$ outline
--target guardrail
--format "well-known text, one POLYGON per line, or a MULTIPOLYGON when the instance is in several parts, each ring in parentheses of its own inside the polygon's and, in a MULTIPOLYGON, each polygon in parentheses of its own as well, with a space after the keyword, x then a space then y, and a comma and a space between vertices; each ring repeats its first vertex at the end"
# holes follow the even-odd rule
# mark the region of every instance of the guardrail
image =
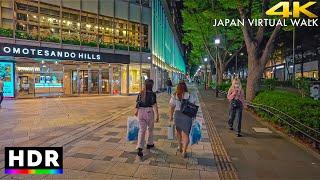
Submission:
MULTIPOLYGON (((253 103, 253 102, 246 101, 248 107, 257 112, 259 110, 263 111, 274 117, 275 117, 279 120, 280 124, 280 126, 284 126, 284 124, 295 130, 295 134, 293 135, 298 135, 302 136, 302 138, 311 140, 309 142, 313 144, 313 145, 316 149, 320 149, 319 144, 320 146, 320 131, 310 127, 297 120, 291 116, 273 107, 262 104, 253 103), (301 134, 296 134, 297 132, 301 134)), ((219 91, 218 94, 221 94, 225 96, 227 95, 227 92, 223 91, 219 91)))

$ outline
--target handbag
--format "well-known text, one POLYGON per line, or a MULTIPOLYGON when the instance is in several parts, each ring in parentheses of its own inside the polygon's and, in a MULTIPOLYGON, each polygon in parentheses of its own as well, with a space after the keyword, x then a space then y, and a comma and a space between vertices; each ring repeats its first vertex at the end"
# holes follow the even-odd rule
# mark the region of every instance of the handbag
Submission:
POLYGON ((232 107, 235 108, 239 108, 241 105, 241 101, 237 99, 232 99, 231 102, 232 107))
POLYGON ((199 106, 195 105, 195 104, 190 102, 189 99, 190 99, 190 95, 188 99, 182 99, 181 102, 181 112, 186 115, 192 118, 196 117, 199 106))

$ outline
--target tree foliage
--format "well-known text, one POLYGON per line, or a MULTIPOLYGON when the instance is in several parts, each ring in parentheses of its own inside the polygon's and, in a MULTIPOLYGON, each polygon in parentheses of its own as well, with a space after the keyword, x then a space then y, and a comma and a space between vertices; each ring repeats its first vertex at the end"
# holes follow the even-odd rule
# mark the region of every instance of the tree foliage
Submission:
POLYGON ((234 16, 234 13, 229 11, 224 10, 222 5, 219 1, 209 0, 184 0, 184 9, 182 13, 184 23, 183 26, 185 33, 183 40, 184 44, 191 44, 192 48, 189 58, 190 65, 198 65, 202 63, 202 58, 207 57, 213 60, 217 70, 223 71, 228 63, 233 59, 236 54, 243 44, 243 40, 241 34, 241 29, 236 27, 217 27, 213 26, 214 19, 223 19, 228 18, 234 16), (214 43, 214 39, 218 37, 221 39, 221 44, 218 46, 219 50, 218 59, 216 59, 216 47, 214 43))

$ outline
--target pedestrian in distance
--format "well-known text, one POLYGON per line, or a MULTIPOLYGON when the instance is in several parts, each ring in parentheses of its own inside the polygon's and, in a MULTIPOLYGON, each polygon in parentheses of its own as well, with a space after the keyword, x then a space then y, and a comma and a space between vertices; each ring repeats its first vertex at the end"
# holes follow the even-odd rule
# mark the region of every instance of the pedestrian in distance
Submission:
POLYGON ((168 78, 166 85, 167 83, 167 92, 170 96, 172 92, 172 90, 173 84, 170 78, 168 78))
POLYGON ((135 115, 138 117, 139 121, 139 127, 140 125, 138 136, 137 150, 138 150, 137 154, 141 157, 143 156, 143 150, 145 143, 145 137, 147 132, 147 149, 150 149, 154 147, 153 135, 154 123, 155 113, 156 115, 156 122, 160 121, 159 120, 159 117, 157 101, 156 93, 152 91, 154 83, 152 79, 147 79, 145 82, 145 86, 144 88, 139 94, 137 98, 136 110, 135 115))
POLYGON ((4 93, 3 91, 4 85, 3 77, 0 77, 0 109, 1 107, 2 102, 4 98, 3 92, 4 93))
POLYGON ((195 103, 196 100, 194 96, 190 95, 192 94, 188 92, 187 86, 185 82, 180 82, 177 87, 176 91, 172 95, 169 103, 170 109, 169 115, 170 117, 170 121, 174 121, 174 123, 176 127, 176 132, 178 144, 179 145, 177 151, 181 153, 182 153, 182 157, 186 158, 187 156, 187 150, 189 143, 189 136, 192 124, 193 119, 190 117, 186 115, 181 112, 181 102, 183 99, 187 100, 191 103, 195 103))
POLYGON ((236 77, 232 80, 232 84, 228 91, 227 98, 228 99, 230 103, 229 110, 229 118, 228 123, 230 131, 231 130, 233 130, 234 121, 236 120, 237 124, 236 133, 237 131, 237 136, 239 137, 243 136, 241 134, 242 112, 244 107, 246 107, 246 105, 244 99, 244 92, 242 88, 240 79, 236 77))

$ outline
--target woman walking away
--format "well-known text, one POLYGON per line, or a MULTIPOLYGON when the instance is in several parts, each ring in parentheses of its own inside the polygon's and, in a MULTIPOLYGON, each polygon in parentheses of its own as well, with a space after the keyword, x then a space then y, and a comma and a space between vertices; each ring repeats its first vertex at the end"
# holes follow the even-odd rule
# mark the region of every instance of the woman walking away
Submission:
POLYGON ((177 87, 176 92, 172 95, 169 103, 170 107, 170 120, 173 121, 173 119, 176 127, 176 131, 178 142, 179 148, 178 146, 178 151, 181 152, 183 157, 186 158, 187 156, 187 150, 189 142, 189 134, 191 129, 192 123, 192 118, 184 114, 180 111, 181 105, 181 101, 184 99, 188 99, 190 103, 195 103, 195 97, 191 96, 187 89, 187 84, 186 86, 185 82, 180 82, 177 87))
POLYGON ((150 149, 154 147, 153 137, 154 119, 154 114, 158 115, 157 116, 156 121, 158 122, 159 118, 156 94, 152 91, 154 82, 150 79, 145 80, 145 86, 143 90, 140 93, 137 98, 136 112, 135 115, 138 116, 139 122, 140 127, 138 137, 138 142, 137 146, 138 152, 138 156, 142 157, 143 155, 143 150, 145 143, 145 138, 146 132, 148 132, 147 139, 147 149, 150 149))
POLYGON ((240 80, 238 78, 234 78, 236 79, 233 79, 232 84, 229 90, 228 89, 228 93, 227 97, 230 103, 229 112, 229 118, 228 122, 229 128, 230 130, 234 130, 233 129, 234 120, 236 119, 237 123, 237 136, 239 137, 243 136, 241 134, 241 127, 242 115, 243 107, 247 105, 245 104, 244 99, 244 92, 243 92, 240 80))

